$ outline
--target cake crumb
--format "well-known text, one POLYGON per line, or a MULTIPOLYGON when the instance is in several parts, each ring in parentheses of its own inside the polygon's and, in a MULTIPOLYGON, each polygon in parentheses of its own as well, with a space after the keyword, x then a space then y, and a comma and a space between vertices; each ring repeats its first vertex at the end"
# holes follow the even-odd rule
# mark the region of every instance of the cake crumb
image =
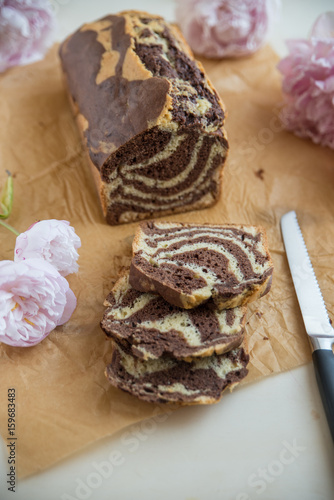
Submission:
POLYGON ((262 169, 260 169, 256 171, 255 170, 255 174, 259 179, 264 180, 264 169, 260 168, 262 169))

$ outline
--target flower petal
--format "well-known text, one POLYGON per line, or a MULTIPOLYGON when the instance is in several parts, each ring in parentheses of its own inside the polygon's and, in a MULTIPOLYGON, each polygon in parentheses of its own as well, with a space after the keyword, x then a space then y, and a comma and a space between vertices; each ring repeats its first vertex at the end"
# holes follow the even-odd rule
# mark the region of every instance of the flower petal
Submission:
POLYGON ((69 288, 66 293, 66 303, 63 314, 59 321, 58 320, 58 325, 61 325, 65 323, 69 320, 73 313, 75 309, 77 304, 77 300, 73 291, 69 288))
POLYGON ((252 53, 259 49, 263 44, 274 21, 277 17, 280 6, 280 0, 181 0, 177 3, 176 12, 176 19, 193 51, 204 56, 216 58, 235 56, 240 56, 252 53))
POLYGON ((2 0, 0 11, 0 72, 4 71, 9 68, 16 65, 30 63, 41 59, 44 55, 48 47, 52 44, 56 26, 56 20, 50 4, 47 0, 2 0))
MULTIPOLYGON (((286 129, 290 130, 300 137, 309 138, 314 142, 334 149, 334 38, 328 37, 317 38, 313 36, 310 40, 288 40, 289 55, 279 62, 278 68, 283 77, 282 88, 284 95, 284 106, 281 112, 281 120, 286 129)), ((321 23, 318 18, 312 34, 320 33, 321 23)), ((322 29, 322 34, 326 34, 326 30, 322 29)), ((334 21, 334 17, 331 15, 331 22, 334 21)))
POLYGON ((9 345, 25 347, 35 345, 45 338, 57 325, 62 324, 69 319, 75 307, 76 301, 73 293, 69 288, 67 280, 49 263, 41 259, 27 259, 19 262, 7 261, 0 261, 0 341, 9 345))
POLYGON ((320 15, 315 22, 312 28, 311 37, 319 38, 323 38, 334 37, 334 12, 327 12, 320 15))
POLYGON ((38 222, 34 224, 26 231, 17 237, 14 253, 14 259, 16 262, 31 258, 39 257, 55 266, 62 276, 66 276, 71 273, 78 271, 78 267, 77 260, 79 256, 77 250, 81 245, 80 239, 76 234, 74 228, 70 226, 69 221, 61 221, 52 219, 38 222))

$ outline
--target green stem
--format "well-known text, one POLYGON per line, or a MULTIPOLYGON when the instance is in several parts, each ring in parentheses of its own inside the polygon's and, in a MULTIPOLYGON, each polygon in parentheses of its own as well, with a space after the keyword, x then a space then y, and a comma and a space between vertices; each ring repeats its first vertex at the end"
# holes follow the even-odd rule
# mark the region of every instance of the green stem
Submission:
POLYGON ((6 228, 16 235, 17 236, 19 236, 20 233, 15 229, 11 226, 0 219, 0 225, 4 226, 6 228))

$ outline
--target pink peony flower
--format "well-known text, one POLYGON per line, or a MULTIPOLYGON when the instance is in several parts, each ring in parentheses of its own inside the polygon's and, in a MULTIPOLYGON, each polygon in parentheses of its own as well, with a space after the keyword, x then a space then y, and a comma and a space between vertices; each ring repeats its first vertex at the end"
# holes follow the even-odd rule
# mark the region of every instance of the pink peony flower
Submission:
POLYGON ((64 323, 70 318, 76 306, 76 299, 65 278, 63 278, 53 266, 41 259, 28 259, 22 262, 0 261, 0 341, 12 346, 26 347, 35 345, 44 339, 55 327, 64 323))
POLYGON ((77 250, 81 245, 80 239, 76 234, 73 227, 70 226, 68 221, 51 220, 38 221, 34 224, 26 231, 17 237, 14 253, 14 261, 17 262, 27 259, 40 257, 53 265, 63 277, 71 273, 77 272, 78 268, 77 260, 79 256, 77 250))
POLYGON ((53 41, 55 29, 55 18, 50 3, 46 0, 0 0, 0 72, 4 71, 12 66, 34 62, 42 58, 46 51, 53 41))
POLYGON ((246 55, 254 52, 262 46, 268 34, 269 30, 280 7, 280 0, 179 0, 176 9, 176 19, 187 41, 195 53, 214 58, 246 55))
POLYGON ((334 13, 329 13, 319 17, 314 25, 310 40, 289 40, 287 43, 290 54, 279 62, 278 67, 283 76, 282 88, 284 95, 284 106, 281 112, 281 119, 285 128, 293 132, 299 137, 310 138, 314 142, 334 149, 334 37, 330 37, 331 33, 334 35, 334 13))

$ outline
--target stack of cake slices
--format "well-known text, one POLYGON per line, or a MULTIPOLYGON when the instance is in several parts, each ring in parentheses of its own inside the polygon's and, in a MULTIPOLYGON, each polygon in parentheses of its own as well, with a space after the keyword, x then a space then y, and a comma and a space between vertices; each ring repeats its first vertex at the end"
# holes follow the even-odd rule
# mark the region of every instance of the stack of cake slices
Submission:
POLYGON ((273 268, 263 228, 254 226, 236 225, 204 225, 149 221, 139 225, 133 244, 133 256, 130 269, 124 270, 105 301, 107 308, 101 323, 102 329, 113 342, 113 351, 111 363, 106 369, 106 375, 111 384, 144 400, 157 403, 206 404, 219 401, 227 386, 231 389, 247 375, 248 355, 244 340, 244 334, 247 308, 246 304, 264 295, 270 290, 273 268))

